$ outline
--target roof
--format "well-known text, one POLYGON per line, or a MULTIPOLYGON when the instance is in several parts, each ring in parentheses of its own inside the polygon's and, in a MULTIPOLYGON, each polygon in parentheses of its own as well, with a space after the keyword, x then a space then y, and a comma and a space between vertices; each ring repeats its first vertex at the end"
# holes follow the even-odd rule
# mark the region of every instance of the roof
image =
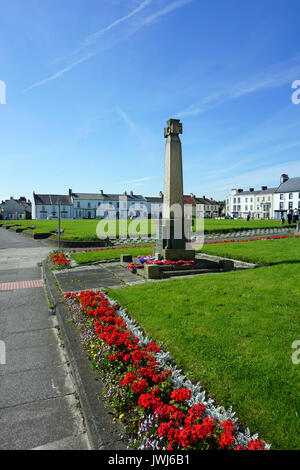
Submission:
POLYGON ((146 201, 152 203, 150 202, 155 203, 163 203, 163 198, 161 197, 145 197, 146 201))
POLYGON ((264 190, 244 191, 238 192, 232 196, 234 197, 242 195, 253 195, 262 194, 262 195, 266 194, 275 193, 277 189, 277 187, 273 188, 268 188, 264 190))
POLYGON ((130 201, 145 201, 146 199, 141 195, 134 195, 126 194, 128 195, 121 194, 117 194, 85 193, 76 193, 72 192, 72 197, 76 200, 89 200, 110 201, 119 201, 119 199, 126 198, 130 201))
POLYGON ((196 203, 196 204, 200 204, 209 205, 209 204, 214 205, 219 205, 219 203, 217 201, 201 197, 196 197, 194 198, 196 203))
POLYGON ((15 200, 13 199, 9 199, 11 200, 7 200, 2 204, 1 205, 5 213, 24 213, 25 211, 25 210, 24 206, 15 200))
POLYGON ((300 177, 295 177, 297 178, 290 178, 279 186, 276 190, 275 192, 277 193, 292 192, 300 192, 300 177))
POLYGON ((184 196, 184 204, 195 206, 196 206, 195 198, 191 196, 185 196, 184 194, 183 198, 184 196))
POLYGON ((72 205, 72 201, 70 197, 65 195, 60 195, 40 194, 34 194, 34 198, 36 206, 37 205, 58 205, 59 203, 62 205, 72 205))

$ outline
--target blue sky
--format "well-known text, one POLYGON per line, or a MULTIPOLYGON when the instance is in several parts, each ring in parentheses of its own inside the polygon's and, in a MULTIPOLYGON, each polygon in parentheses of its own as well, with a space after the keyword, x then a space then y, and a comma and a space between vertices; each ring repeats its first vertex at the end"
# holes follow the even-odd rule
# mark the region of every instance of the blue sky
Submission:
POLYGON ((235 187, 278 186, 281 173, 288 173, 290 177, 300 176, 300 106, 292 103, 292 82, 300 79, 300 57, 299 6, 297 0, 213 0, 25 0, 0 0, 0 80, 6 84, 6 104, 0 104, 0 198, 25 196, 32 199, 32 192, 64 194, 71 188, 79 192, 120 192, 133 190, 135 194, 156 195, 163 189, 164 145, 163 129, 168 118, 179 118, 183 124, 183 142, 184 192, 222 199, 235 187))

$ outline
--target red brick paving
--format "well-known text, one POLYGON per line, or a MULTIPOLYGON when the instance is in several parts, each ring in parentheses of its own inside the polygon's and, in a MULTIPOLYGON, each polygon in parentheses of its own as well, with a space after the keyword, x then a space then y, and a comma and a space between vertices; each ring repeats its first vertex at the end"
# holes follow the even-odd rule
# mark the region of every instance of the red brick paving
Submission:
POLYGON ((10 282, 0 283, 0 291, 16 290, 21 289, 32 288, 39 287, 43 287, 44 283, 43 279, 39 279, 41 280, 31 280, 15 282, 10 282))

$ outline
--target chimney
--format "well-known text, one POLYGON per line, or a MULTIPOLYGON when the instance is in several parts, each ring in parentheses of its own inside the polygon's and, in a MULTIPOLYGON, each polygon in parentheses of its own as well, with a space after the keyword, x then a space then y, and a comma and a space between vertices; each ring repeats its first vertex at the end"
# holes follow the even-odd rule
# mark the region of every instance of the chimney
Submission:
POLYGON ((203 195, 203 199, 206 199, 205 195, 203 195))
POLYGON ((193 193, 190 193, 190 197, 193 198, 195 197, 193 193))
POLYGON ((127 196, 127 192, 125 190, 123 194, 125 196, 127 196))
POLYGON ((100 193, 102 196, 103 194, 103 190, 101 188, 100 193))
POLYGON ((69 189, 69 196, 73 195, 72 194, 72 189, 69 189))
POLYGON ((267 186, 263 186, 262 185, 261 190, 265 191, 263 190, 267 190, 267 186))
POLYGON ((163 198, 163 194, 161 190, 159 193, 159 197, 163 198))
POLYGON ((254 192, 254 188, 249 188, 250 193, 251 192, 254 192))
POLYGON ((130 191, 130 195, 132 198, 133 194, 133 191, 130 191))
POLYGON ((240 188, 239 190, 238 188, 238 193, 244 192, 242 191, 244 190, 240 188))
POLYGON ((280 180, 280 182, 281 184, 287 181, 289 178, 287 174, 282 174, 280 180))

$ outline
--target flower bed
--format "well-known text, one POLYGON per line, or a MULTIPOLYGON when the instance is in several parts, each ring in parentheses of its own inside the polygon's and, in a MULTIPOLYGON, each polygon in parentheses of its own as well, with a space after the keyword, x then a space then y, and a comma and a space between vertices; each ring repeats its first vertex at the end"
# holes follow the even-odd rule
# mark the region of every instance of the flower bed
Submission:
POLYGON ((226 412, 223 408, 214 406, 213 400, 207 399, 199 384, 195 385, 188 381, 176 367, 172 365, 168 353, 163 352, 154 342, 145 337, 139 328, 128 316, 124 310, 120 309, 101 292, 86 291, 76 294, 68 293, 65 297, 75 323, 81 332, 81 340, 94 367, 99 370, 106 389, 105 397, 110 405, 126 422, 126 435, 130 449, 148 449, 174 450, 191 449, 199 450, 212 449, 249 450, 265 450, 270 447, 256 436, 251 436, 248 429, 243 433, 238 430, 237 421, 231 409, 226 412))
POLYGON ((63 268, 69 267, 71 261, 65 253, 59 251, 55 251, 49 255, 49 257, 52 262, 54 267, 62 269, 63 268))
MULTIPOLYGON (((237 240, 232 239, 230 240, 213 241, 207 242, 202 243, 205 244, 209 244, 228 243, 232 243, 247 242, 252 241, 271 240, 275 240, 279 239, 292 238, 291 236, 287 235, 283 236, 279 236, 267 237, 261 238, 263 237, 258 238, 254 238, 237 240)), ((300 235, 295 235, 296 237, 300 237, 300 235)))
POLYGON ((197 264, 197 260, 180 260, 176 261, 166 260, 157 260, 151 255, 147 255, 149 256, 142 256, 138 257, 139 263, 129 263, 126 267, 131 270, 134 271, 137 269, 143 269, 145 264, 148 265, 150 264, 172 266, 189 265, 193 265, 197 264))

